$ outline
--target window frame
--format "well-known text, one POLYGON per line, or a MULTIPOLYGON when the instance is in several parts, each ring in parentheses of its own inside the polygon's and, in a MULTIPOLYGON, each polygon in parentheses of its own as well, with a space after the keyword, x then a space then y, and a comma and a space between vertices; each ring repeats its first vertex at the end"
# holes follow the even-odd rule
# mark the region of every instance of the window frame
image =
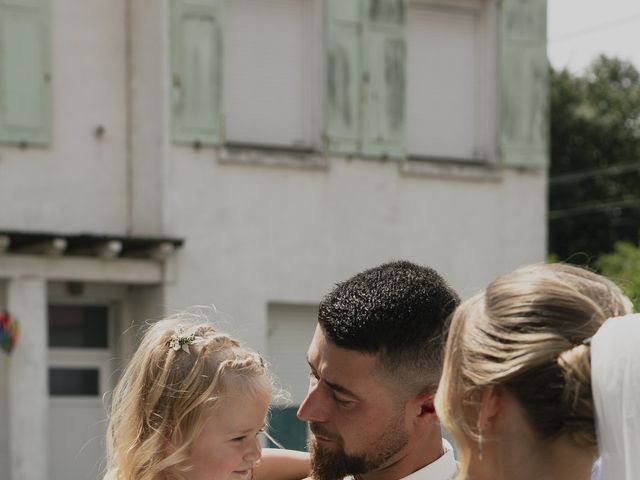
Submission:
MULTIPOLYGON (((97 347, 93 348, 79 347, 50 347, 47 339, 47 348, 48 356, 47 373, 52 368, 83 368, 98 369, 98 385, 100 394, 96 396, 76 396, 50 395, 49 387, 47 383, 47 393, 49 401, 59 406, 88 405, 93 405, 97 402, 103 403, 102 394, 111 391, 113 379, 110 373, 114 371, 114 353, 116 349, 115 341, 116 333, 117 305, 114 301, 86 298, 79 300, 53 298, 48 300, 47 305, 81 306, 95 306, 106 307, 108 311, 107 318, 107 348, 97 347)), ((47 314, 47 325, 49 320, 47 314)))

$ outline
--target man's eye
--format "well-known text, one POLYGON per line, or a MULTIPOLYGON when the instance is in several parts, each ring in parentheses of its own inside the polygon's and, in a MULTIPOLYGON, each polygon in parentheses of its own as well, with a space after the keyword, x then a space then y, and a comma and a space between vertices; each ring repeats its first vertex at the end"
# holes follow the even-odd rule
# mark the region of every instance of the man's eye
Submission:
POLYGON ((238 436, 240 437, 236 437, 231 440, 234 442, 241 442, 247 437, 245 436, 238 436))
POLYGON ((352 400, 342 399, 334 395, 334 399, 336 402, 338 404, 342 406, 349 406, 353 404, 354 403, 352 400))

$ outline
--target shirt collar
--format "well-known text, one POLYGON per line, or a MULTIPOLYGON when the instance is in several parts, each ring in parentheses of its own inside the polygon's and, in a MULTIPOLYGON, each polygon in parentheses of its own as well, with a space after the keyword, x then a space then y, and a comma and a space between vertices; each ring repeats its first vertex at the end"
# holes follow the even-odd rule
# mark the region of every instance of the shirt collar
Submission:
MULTIPOLYGON (((451 480, 456 474, 458 469, 458 465, 455 459, 453 448, 447 440, 442 439, 444 454, 433 462, 407 476, 406 476, 398 480, 451 480)), ((348 476, 343 479, 346 480, 354 480, 354 476, 348 476)))
POLYGON ((452 447, 447 441, 443 439, 443 446, 444 454, 433 462, 400 480, 449 480, 453 478, 457 472, 458 466, 454 456, 454 452, 452 447))

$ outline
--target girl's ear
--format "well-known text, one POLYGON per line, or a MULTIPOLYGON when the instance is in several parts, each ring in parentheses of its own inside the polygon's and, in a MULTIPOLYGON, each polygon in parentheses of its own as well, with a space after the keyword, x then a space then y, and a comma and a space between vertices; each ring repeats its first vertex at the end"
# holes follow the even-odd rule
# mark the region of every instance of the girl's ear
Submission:
POLYGON ((494 421, 499 414, 502 406, 502 396, 503 392, 499 386, 492 385, 492 386, 485 387, 482 393, 477 425, 479 432, 486 431, 488 426, 494 421))

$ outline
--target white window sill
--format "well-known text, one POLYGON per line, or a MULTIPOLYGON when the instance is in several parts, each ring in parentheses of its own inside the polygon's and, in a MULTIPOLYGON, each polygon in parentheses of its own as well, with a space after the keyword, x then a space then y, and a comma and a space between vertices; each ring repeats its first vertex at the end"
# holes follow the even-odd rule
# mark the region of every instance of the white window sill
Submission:
POLYGON ((463 180, 489 182, 498 182, 502 180, 503 176, 502 171, 496 163, 488 160, 470 159, 457 159, 426 157, 410 157, 405 161, 400 163, 399 167, 401 174, 409 176, 420 176, 463 180))
POLYGON ((220 163, 227 164, 249 165, 271 167, 284 167, 308 169, 324 170, 328 169, 328 163, 325 154, 310 147, 287 147, 241 144, 226 144, 221 150, 218 158, 220 163))

